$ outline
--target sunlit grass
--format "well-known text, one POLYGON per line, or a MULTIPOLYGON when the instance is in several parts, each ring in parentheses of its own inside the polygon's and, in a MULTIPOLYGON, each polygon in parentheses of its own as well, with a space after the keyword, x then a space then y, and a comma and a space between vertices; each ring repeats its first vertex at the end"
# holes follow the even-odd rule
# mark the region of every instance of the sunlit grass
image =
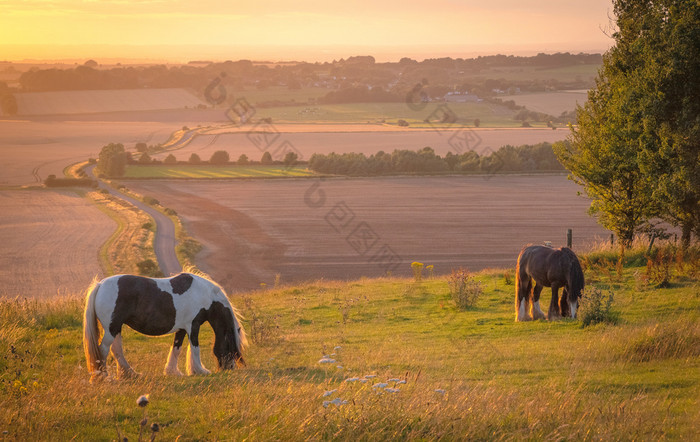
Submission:
MULTIPOLYGON (((136 404, 137 397, 149 393, 148 424, 159 423, 158 440, 206 440, 363 440, 508 439, 625 440, 692 439, 700 430, 698 416, 700 392, 700 299, 697 280, 687 280, 669 289, 636 288, 639 268, 626 268, 614 291, 619 323, 584 327, 576 320, 514 322, 514 286, 507 284, 502 271, 486 271, 475 274, 485 290, 473 309, 459 310, 452 301, 446 278, 401 279, 397 278, 364 279, 350 282, 322 281, 258 291, 231 298, 247 318, 244 324, 254 342, 246 354, 247 368, 205 377, 166 377, 161 374, 173 337, 151 338, 127 330, 124 337, 126 356, 141 378, 90 385, 82 356, 80 322, 81 296, 44 301, 7 300, 0 302, 0 409, 0 428, 11 439, 117 439, 117 432, 135 441, 144 412, 136 404)), ((212 369, 216 365, 210 351, 214 339, 210 327, 202 327, 203 364, 212 369)))

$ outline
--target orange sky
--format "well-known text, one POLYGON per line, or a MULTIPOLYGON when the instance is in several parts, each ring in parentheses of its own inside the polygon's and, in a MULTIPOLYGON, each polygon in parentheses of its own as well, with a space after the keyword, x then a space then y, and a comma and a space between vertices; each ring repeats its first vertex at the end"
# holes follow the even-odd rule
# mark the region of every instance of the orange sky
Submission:
POLYGON ((420 59, 431 56, 466 56, 478 53, 527 53, 565 51, 605 51, 612 43, 602 30, 608 26, 612 10, 611 0, 421 0, 296 0, 237 1, 123 0, 0 0, 0 60, 120 57, 183 61, 194 59, 236 59, 243 58, 287 60, 326 60, 360 54, 371 54, 380 59, 391 60, 406 56, 420 59))

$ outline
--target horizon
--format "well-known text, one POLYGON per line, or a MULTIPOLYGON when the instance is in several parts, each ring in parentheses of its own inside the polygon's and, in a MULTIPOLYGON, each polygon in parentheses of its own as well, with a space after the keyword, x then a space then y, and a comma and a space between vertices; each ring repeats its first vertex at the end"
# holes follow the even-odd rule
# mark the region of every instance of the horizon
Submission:
POLYGON ((140 56, 133 53, 129 56, 123 56, 119 51, 132 48, 123 46, 117 47, 103 46, 101 50, 96 50, 83 54, 72 46, 64 46, 52 57, 38 58, 12 54, 26 54, 24 45, 7 51, 7 46, 0 45, 0 63, 33 64, 80 64, 92 59, 101 65, 128 64, 186 64, 192 62, 209 62, 218 63, 228 61, 248 60, 261 63, 328 63, 356 56, 373 56, 377 63, 394 63, 403 58, 409 58, 419 62, 429 59, 439 58, 468 59, 500 55, 520 57, 530 57, 541 53, 550 54, 562 53, 581 54, 604 54, 609 48, 568 48, 562 47, 537 49, 533 48, 511 48, 511 50, 492 50, 436 48, 411 49, 400 47, 370 48, 358 47, 350 49, 311 47, 295 47, 295 56, 285 56, 281 53, 289 53, 288 48, 280 47, 250 48, 227 51, 227 47, 192 46, 188 52, 159 57, 148 55, 154 52, 167 53, 168 49, 175 49, 164 46, 146 46, 138 48, 142 51, 140 56))
POLYGON ((402 56, 418 60, 438 57, 471 58, 481 55, 535 55, 541 52, 603 53, 614 43, 609 36, 613 0, 594 0, 583 5, 573 0, 553 2, 546 0, 493 0, 485 5, 466 0, 437 0, 429 5, 407 3, 391 0, 378 4, 370 0, 360 0, 351 4, 305 0, 293 3, 275 0, 262 5, 244 2, 226 3, 208 0, 195 4, 180 0, 166 2, 110 0, 95 2, 75 0, 7 0, 0 5, 0 60, 44 62, 96 59, 167 63, 184 63, 195 60, 219 61, 245 59, 282 62, 291 61, 324 62, 356 55, 373 55, 379 62, 398 61, 402 56))

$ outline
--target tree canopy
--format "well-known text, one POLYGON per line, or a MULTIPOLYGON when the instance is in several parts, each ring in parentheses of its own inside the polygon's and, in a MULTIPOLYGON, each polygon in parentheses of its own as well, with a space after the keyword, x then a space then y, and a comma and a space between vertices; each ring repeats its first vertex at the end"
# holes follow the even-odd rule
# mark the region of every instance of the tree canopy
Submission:
POLYGON ((682 229, 683 246, 688 246, 692 232, 700 236, 700 4, 695 0, 646 0, 642 1, 614 0, 617 29, 613 34, 615 44, 603 57, 603 65, 586 104, 577 108, 578 126, 573 128, 568 142, 555 144, 555 151, 576 182, 582 185, 593 200, 591 210, 603 225, 618 234, 623 248, 629 246, 635 234, 655 219, 662 218, 682 229))

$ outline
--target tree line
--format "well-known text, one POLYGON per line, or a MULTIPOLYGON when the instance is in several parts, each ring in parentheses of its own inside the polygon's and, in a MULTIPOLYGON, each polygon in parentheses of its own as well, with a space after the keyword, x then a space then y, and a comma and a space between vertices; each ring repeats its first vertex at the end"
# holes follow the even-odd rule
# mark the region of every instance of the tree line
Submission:
POLYGON ((298 156, 295 152, 287 152, 281 160, 275 160, 269 152, 264 152, 259 161, 250 160, 246 154, 242 154, 234 162, 226 150, 218 150, 212 153, 209 160, 204 160, 196 153, 192 153, 187 161, 178 161, 175 155, 171 153, 163 161, 152 158, 147 149, 142 147, 142 143, 137 143, 137 156, 127 151, 122 143, 110 143, 101 149, 97 166, 97 173, 110 178, 118 178, 124 176, 128 165, 210 165, 214 166, 233 165, 243 166, 252 165, 279 165, 292 166, 299 163, 298 156))
POLYGON ((308 162, 309 169, 319 173, 353 176, 371 176, 409 174, 462 173, 532 172, 553 171, 564 171, 563 167, 554 155, 551 143, 518 146, 506 145, 496 151, 480 154, 475 151, 460 153, 448 152, 444 157, 438 156, 430 146, 416 151, 408 150, 395 150, 391 153, 380 151, 369 156, 362 153, 345 153, 315 154, 311 156, 308 162))
POLYGON ((568 89, 587 88, 592 85, 589 79, 577 79, 563 83, 551 78, 512 80, 485 78, 479 71, 496 67, 536 67, 549 68, 591 64, 598 65, 601 61, 601 54, 582 54, 556 53, 528 57, 497 55, 467 59, 446 57, 419 61, 404 57, 398 62, 377 63, 372 56, 359 56, 322 63, 255 63, 249 60, 229 61, 205 64, 134 66, 118 66, 107 69, 101 68, 93 60, 69 69, 32 69, 19 76, 20 92, 36 92, 68 90, 160 88, 189 88, 202 92, 217 76, 227 90, 264 89, 270 86, 287 86, 290 90, 305 87, 324 87, 338 92, 325 98, 326 102, 354 102, 362 92, 368 101, 403 99, 417 83, 429 78, 430 83, 425 85, 425 92, 436 98, 454 90, 473 92, 485 97, 493 95, 492 89, 519 88, 523 91, 543 91, 548 88, 568 89))

